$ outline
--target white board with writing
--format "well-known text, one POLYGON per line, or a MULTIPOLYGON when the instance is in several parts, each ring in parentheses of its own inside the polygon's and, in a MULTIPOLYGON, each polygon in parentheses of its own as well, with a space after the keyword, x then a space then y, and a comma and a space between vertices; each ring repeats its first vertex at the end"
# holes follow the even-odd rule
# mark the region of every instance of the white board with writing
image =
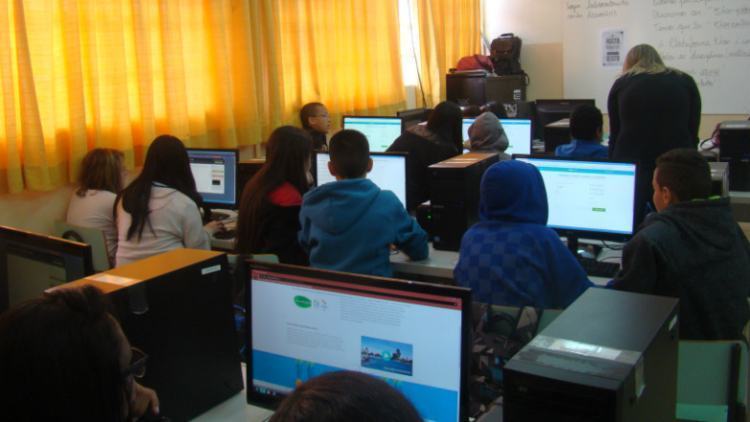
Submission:
POLYGON ((750 0, 566 0, 564 7, 564 35, 563 46, 564 92, 566 98, 595 98, 598 107, 606 113, 606 100, 610 87, 620 73, 624 55, 632 46, 642 43, 651 44, 659 51, 666 65, 686 72, 693 76, 701 92, 704 114, 750 114, 750 0))

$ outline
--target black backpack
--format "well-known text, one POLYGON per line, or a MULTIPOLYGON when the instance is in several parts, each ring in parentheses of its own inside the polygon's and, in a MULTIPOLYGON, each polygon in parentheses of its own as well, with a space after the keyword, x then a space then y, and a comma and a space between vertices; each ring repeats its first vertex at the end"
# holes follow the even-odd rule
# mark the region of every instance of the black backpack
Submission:
POLYGON ((525 74, 520 65, 520 54, 523 41, 512 33, 506 33, 493 40, 490 47, 491 53, 491 60, 493 64, 496 75, 510 75, 525 74))

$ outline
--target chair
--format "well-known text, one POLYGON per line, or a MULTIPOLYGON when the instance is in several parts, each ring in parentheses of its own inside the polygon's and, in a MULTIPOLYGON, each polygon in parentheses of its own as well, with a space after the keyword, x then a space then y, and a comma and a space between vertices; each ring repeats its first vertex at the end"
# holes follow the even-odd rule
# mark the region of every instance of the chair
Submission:
POLYGON ((61 238, 77 241, 91 245, 92 251, 94 272, 100 272, 105 271, 111 268, 106 241, 103 231, 99 229, 83 227, 71 224, 58 219, 55 223, 55 234, 61 238))
POLYGON ((679 344, 677 399, 676 415, 678 420, 720 421, 725 422, 745 421, 746 417, 748 366, 748 347, 744 341, 694 341, 682 340, 679 344))

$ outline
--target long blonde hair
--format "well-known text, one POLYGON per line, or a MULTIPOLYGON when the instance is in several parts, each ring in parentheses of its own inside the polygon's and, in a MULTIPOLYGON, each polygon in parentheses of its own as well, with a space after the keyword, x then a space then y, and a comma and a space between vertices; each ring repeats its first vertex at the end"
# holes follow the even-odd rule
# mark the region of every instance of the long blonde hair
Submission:
POLYGON ((666 66, 658 53, 654 47, 648 44, 640 44, 631 48, 627 54, 623 68, 622 75, 634 75, 646 73, 649 74, 654 74, 668 72, 677 72, 677 70, 666 66))

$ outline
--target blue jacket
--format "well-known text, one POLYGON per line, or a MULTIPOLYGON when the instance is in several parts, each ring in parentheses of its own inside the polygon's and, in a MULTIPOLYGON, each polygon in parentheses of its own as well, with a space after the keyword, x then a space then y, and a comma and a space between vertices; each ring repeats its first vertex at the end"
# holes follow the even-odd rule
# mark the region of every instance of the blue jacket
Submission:
POLYGON ((480 221, 466 232, 462 240, 459 260, 454 270, 454 277, 458 285, 472 288, 474 301, 512 306, 530 305, 541 308, 564 308, 574 301, 585 289, 592 285, 581 267, 553 230, 546 227, 548 212, 547 198, 542 176, 533 165, 515 160, 496 163, 487 170, 482 179, 480 191, 480 221))
POLYGON ((393 192, 380 190, 370 179, 358 178, 327 183, 304 194, 300 215, 301 230, 298 235, 299 242, 309 254, 310 264, 315 267, 327 269, 388 277, 392 276, 389 245, 394 244, 415 260, 425 259, 428 255, 427 234, 407 212, 393 192))
POLYGON ((555 150, 555 156, 559 157, 574 158, 608 158, 608 147, 601 145, 599 141, 573 140, 569 144, 559 145, 555 150))

